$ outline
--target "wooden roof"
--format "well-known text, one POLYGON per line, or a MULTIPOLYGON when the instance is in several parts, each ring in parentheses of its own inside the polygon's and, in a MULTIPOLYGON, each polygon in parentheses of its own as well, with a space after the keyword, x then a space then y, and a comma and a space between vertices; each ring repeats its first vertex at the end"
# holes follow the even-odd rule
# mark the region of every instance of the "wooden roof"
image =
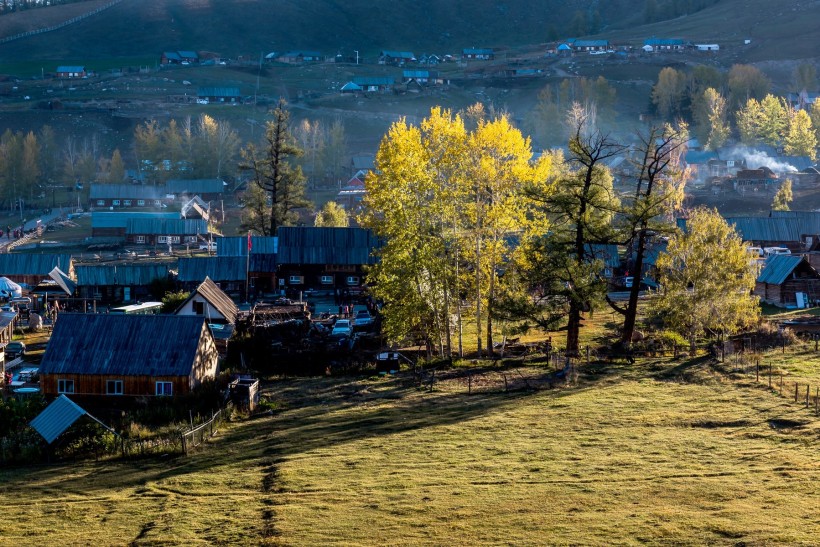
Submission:
POLYGON ((207 276, 205 279, 178 308, 177 312, 181 309, 198 294, 202 297, 226 319, 230 323, 235 323, 237 315, 239 312, 238 308, 230 297, 223 291, 207 276))
POLYGON ((205 326, 205 318, 195 316, 100 314, 85 314, 63 313, 58 318, 39 369, 41 374, 75 374, 121 376, 190 376, 194 364, 202 336, 212 336, 205 326))

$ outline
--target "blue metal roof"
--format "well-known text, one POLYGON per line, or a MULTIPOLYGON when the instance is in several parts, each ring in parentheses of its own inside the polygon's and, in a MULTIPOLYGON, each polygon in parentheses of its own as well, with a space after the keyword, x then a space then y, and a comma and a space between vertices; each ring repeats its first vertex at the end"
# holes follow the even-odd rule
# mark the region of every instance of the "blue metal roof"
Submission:
MULTIPOLYGON (((238 237, 225 237, 213 238, 217 245, 217 256, 247 256, 248 244, 248 240, 247 236, 242 236, 238 237)), ((251 255, 262 254, 273 254, 277 253, 278 247, 278 238, 269 236, 251 236, 251 255)))
POLYGON ((55 267, 59 267, 64 270, 70 270, 72 266, 72 257, 68 254, 39 254, 17 253, 0 253, 0 276, 17 275, 31 275, 48 276, 55 267))
POLYGON ((277 258, 279 264, 324 264, 347 265, 362 265, 375 263, 373 252, 378 246, 378 240, 369 230, 357 228, 281 227, 278 232, 279 246, 277 258))
POLYGON ((462 51, 464 55, 493 55, 493 48, 464 48, 462 51))
POLYGON ((80 407, 64 395, 61 395, 50 404, 36 417, 29 424, 50 444, 75 422, 82 416, 87 414, 85 410, 80 407))
POLYGON ((199 87, 197 93, 198 97, 212 97, 235 98, 241 97, 240 89, 237 87, 199 87))
POLYGON ((393 77, 354 77, 352 80, 353 83, 359 86, 384 86, 393 85, 395 81, 393 77))
POLYGON ((644 41, 644 45, 655 46, 667 46, 684 45, 684 41, 682 39, 656 38, 649 38, 644 41))
POLYGON ((801 230, 799 220, 795 218, 743 217, 726 217, 727 224, 734 225, 735 229, 744 241, 751 242, 761 242, 792 243, 801 241, 801 230))
POLYGON ((758 277, 757 282, 773 284, 778 285, 784 282, 799 264, 805 260, 803 256, 797 255, 773 255, 766 260, 765 264, 758 277))
POLYGON ((116 228, 125 229, 130 219, 180 219, 180 213, 176 212, 139 212, 135 211, 113 212, 100 212, 94 211, 92 214, 92 228, 116 228))
POLYGON ((101 314, 62 313, 55 324, 52 336, 48 344, 39 369, 41 375, 72 374, 120 376, 190 376, 196 363, 201 337, 210 335, 208 329, 204 328, 205 318, 201 316, 101 314))
POLYGON ((151 264, 99 265, 82 265, 75 268, 78 286, 146 286, 156 279, 167 279, 171 265, 166 263, 153 263, 151 264))
POLYGON ((183 282, 191 282, 202 283, 206 277, 210 277, 214 282, 237 281, 244 281, 247 276, 247 258, 231 256, 229 257, 203 257, 181 258, 178 262, 178 281, 183 282))
POLYGON ((166 193, 162 187, 151 186, 147 186, 136 184, 106 184, 92 183, 90 190, 90 199, 134 199, 155 200, 165 198, 166 193))
POLYGON ((126 234, 172 235, 204 235, 208 233, 208 224, 206 220, 200 219, 160 219, 138 218, 136 219, 129 219, 126 225, 126 234))
POLYGON ((165 188, 166 192, 172 194, 199 194, 197 195, 208 194, 221 193, 225 192, 226 184, 220 179, 192 179, 188 180, 182 179, 172 179, 167 181, 165 188))

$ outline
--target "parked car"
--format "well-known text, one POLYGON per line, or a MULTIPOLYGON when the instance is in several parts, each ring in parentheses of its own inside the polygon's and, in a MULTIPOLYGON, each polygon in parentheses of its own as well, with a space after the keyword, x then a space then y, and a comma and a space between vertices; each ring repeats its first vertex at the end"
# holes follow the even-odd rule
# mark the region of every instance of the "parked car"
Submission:
POLYGON ((210 242, 206 243, 203 243, 199 245, 199 250, 216 251, 216 242, 210 242))
POLYGON ((26 354, 26 348, 25 343, 18 341, 10 341, 5 347, 5 354, 7 358, 12 359, 26 354))
POLYGON ((350 336, 352 333, 352 329, 351 322, 346 319, 339 319, 335 323, 331 332, 331 336, 337 337, 344 336, 350 336))
POLYGON ((357 327, 367 326, 373 323, 373 318, 367 310, 359 310, 356 314, 353 324, 357 327))

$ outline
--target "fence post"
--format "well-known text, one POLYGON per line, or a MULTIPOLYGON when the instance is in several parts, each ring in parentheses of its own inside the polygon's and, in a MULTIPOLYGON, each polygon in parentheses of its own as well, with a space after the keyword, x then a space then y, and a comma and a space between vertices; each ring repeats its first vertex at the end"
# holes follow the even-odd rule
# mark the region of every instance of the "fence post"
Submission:
POLYGON ((586 347, 586 363, 588 367, 590 364, 590 348, 588 344, 586 347))
POLYGON ((181 435, 181 441, 183 453, 187 456, 188 455, 188 451, 187 451, 185 434, 183 432, 181 435))
POLYGON ((759 372, 760 366, 759 359, 757 359, 756 364, 756 383, 759 383, 759 372))
POLYGON ((798 385, 799 384, 795 383, 795 402, 798 402, 798 385))
POLYGON ((818 414, 818 410, 820 410, 819 405, 820 407, 820 387, 818 387, 817 389, 816 387, 815 404, 815 412, 816 416, 818 414))
POLYGON ((770 363, 769 368, 769 372, 768 376, 769 381, 768 382, 770 391, 772 388, 772 367, 770 363))
POLYGON ((506 374, 502 374, 503 380, 504 378, 504 383, 505 387, 504 391, 507 392, 508 390, 507 378, 506 374))
POLYGON ((468 372, 468 394, 471 394, 471 390, 472 376, 471 372, 472 371, 468 372))
POLYGON ((810 407, 809 406, 810 392, 810 386, 811 385, 807 384, 806 399, 806 408, 810 407))
POLYGON ((783 395, 783 374, 781 371, 780 376, 780 394, 783 395))

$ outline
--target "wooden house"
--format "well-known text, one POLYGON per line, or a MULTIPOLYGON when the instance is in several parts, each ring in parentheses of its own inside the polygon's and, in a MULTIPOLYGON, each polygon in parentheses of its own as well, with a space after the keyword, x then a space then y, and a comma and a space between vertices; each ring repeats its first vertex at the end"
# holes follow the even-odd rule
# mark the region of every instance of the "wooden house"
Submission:
MULTIPOLYGON (((272 294, 277 290, 276 283, 277 265, 276 254, 278 247, 278 238, 267 236, 251 236, 250 247, 246 236, 226 237, 217 238, 217 257, 239 257, 244 261, 247 269, 249 288, 250 292, 255 295, 262 294, 272 294), (250 260, 246 259, 250 252, 250 260)), ((223 283, 219 283, 222 288, 227 286, 223 283)))
POLYGON ((177 281, 183 290, 194 291, 206 278, 210 278, 218 287, 236 301, 247 301, 245 287, 249 276, 247 254, 245 257, 239 256, 224 256, 180 258, 178 262, 178 272, 177 281))
POLYGON ((169 198, 161 187, 130 184, 101 184, 95 183, 90 185, 89 198, 90 207, 105 208, 159 208, 170 203, 174 200, 169 198))
POLYGON ((411 70, 405 69, 403 72, 403 83, 408 84, 415 83, 421 86, 436 85, 440 85, 444 83, 444 80, 442 79, 437 71, 423 70, 411 70))
POLYGON ((198 100, 202 101, 222 103, 240 103, 242 99, 239 87, 199 87, 197 93, 198 100))
POLYGON ((74 397, 104 396, 115 397, 143 397, 185 395, 204 381, 215 377, 218 366, 218 355, 214 339, 203 317, 168 315, 84 314, 62 313, 59 317, 39 368, 41 389, 44 395, 51 397, 64 394, 74 397))
POLYGON ((408 51, 399 51, 385 50, 380 52, 378 64, 385 64, 401 66, 408 63, 417 61, 413 53, 408 51))
POLYGON ((187 245, 191 246, 199 244, 200 239, 206 238, 209 232, 209 227, 207 221, 202 219, 162 218, 132 218, 127 221, 126 228, 126 242, 131 244, 168 246, 177 245, 187 245))
POLYGON ((69 79, 84 78, 88 76, 88 72, 84 66, 58 66, 56 70, 56 77, 62 79, 69 79))
POLYGON ((610 47, 609 40, 574 40, 571 44, 573 51, 577 53, 606 52, 610 47))
POLYGON ((806 257, 799 255, 775 255, 768 258, 756 281, 754 292, 763 302, 782 307, 805 307, 820 302, 820 275, 817 270, 810 265, 806 257))
POLYGON ((199 62, 199 56, 197 52, 188 50, 181 50, 179 51, 166 51, 162 53, 160 60, 160 65, 176 65, 193 64, 199 62))
POLYGON ((494 52, 492 48, 464 48, 462 51, 462 60, 490 60, 494 59, 494 52))
POLYGON ((733 182, 734 189, 740 193, 753 192, 773 192, 777 190, 781 181, 773 171, 767 167, 764 166, 757 169, 745 169, 738 171, 733 182))
POLYGON ((319 62, 323 60, 321 53, 317 51, 311 51, 295 50, 293 51, 286 52, 275 57, 276 61, 289 64, 294 64, 299 65, 303 64, 319 62))
POLYGON ((92 211, 91 226, 91 232, 92 238, 102 238, 125 239, 129 220, 136 219, 180 219, 180 213, 174 212, 155 212, 121 211, 114 212, 106 211, 92 211))
POLYGON ((392 77, 354 77, 352 83, 360 88, 362 92, 384 92, 389 90, 395 85, 395 79, 392 77))
POLYGON ((762 247, 772 247, 779 246, 786 247, 792 250, 798 250, 802 247, 801 238, 802 227, 799 219, 792 217, 745 217, 726 217, 726 222, 733 226, 745 243, 762 247))
POLYGON ((79 297, 89 301, 95 301, 99 304, 110 305, 160 299, 169 286, 171 280, 170 275, 172 264, 168 263, 139 263, 137 264, 114 264, 80 265, 76 266, 77 286, 77 293, 79 297))
POLYGON ((164 187, 166 194, 171 195, 178 199, 186 200, 198 195, 204 202, 222 199, 226 191, 226 183, 220 179, 217 178, 213 179, 172 179, 167 181, 164 187))
POLYGON ((51 279, 50 274, 56 266, 70 277, 74 277, 74 265, 72 256, 68 254, 45 254, 11 253, 0 253, 0 276, 6 277, 18 284, 36 287, 42 280, 51 279))
POLYGON ((312 289, 337 290, 352 293, 361 292, 364 284, 364 267, 375 263, 374 251, 378 246, 378 240, 370 231, 359 228, 281 227, 278 233, 277 271, 279 287, 297 291, 312 289))
POLYGON ((189 315, 205 317, 209 323, 235 324, 239 311, 232 299, 213 282, 207 275, 205 280, 198 286, 178 308, 174 313, 178 315, 189 315))
POLYGON ((690 47, 690 44, 681 39, 675 38, 653 38, 645 39, 643 47, 644 51, 661 52, 682 51, 690 47))

